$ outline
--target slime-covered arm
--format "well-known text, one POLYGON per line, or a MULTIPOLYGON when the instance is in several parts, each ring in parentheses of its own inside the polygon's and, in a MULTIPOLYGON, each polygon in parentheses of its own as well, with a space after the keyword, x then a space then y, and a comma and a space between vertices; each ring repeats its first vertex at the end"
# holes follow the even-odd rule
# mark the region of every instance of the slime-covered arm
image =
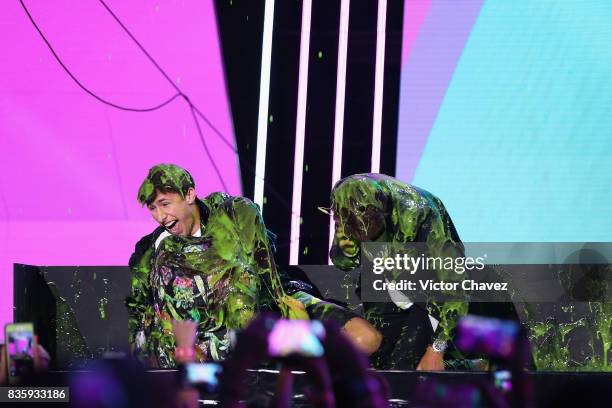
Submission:
POLYGON ((231 277, 232 284, 238 283, 238 292, 247 295, 250 290, 256 290, 258 297, 257 303, 261 306, 269 308, 276 306, 284 317, 299 318, 307 318, 302 304, 286 295, 282 287, 280 278, 276 267, 264 222, 257 206, 249 200, 243 197, 234 197, 224 202, 217 216, 212 216, 207 227, 209 231, 214 237, 213 245, 224 259, 231 260, 230 264, 235 264, 234 273, 254 273, 260 281, 256 285, 248 284, 249 280, 242 276, 231 277))
MULTIPOLYGON (((426 216, 418 231, 416 239, 419 242, 426 242, 429 256, 438 257, 444 259, 448 257, 455 258, 465 257, 464 247, 448 214, 442 202, 436 197, 429 195, 428 199, 432 202, 426 216)), ((454 336, 455 329, 460 318, 467 314, 468 304, 464 291, 457 291, 453 295, 462 300, 444 302, 434 301, 427 305, 429 313, 439 321, 433 338, 445 341, 451 341, 454 336)), ((438 280, 448 282, 459 282, 466 276, 457 274, 454 270, 437 270, 438 280)))
POLYGON ((150 296, 149 277, 151 257, 154 249, 150 247, 151 236, 146 236, 137 243, 135 252, 132 256, 129 264, 132 274, 130 295, 126 299, 126 304, 128 311, 128 329, 129 341, 132 346, 142 347, 146 344, 143 337, 138 341, 142 344, 137 344, 137 336, 145 336, 146 325, 150 323, 153 317, 152 301, 150 296))

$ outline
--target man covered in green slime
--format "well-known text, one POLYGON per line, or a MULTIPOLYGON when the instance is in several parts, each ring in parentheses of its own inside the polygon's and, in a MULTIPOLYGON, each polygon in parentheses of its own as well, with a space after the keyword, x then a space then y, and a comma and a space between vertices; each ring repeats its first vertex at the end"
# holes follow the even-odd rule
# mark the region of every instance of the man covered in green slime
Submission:
MULTIPOLYGON (((357 174, 338 181, 331 192, 330 202, 336 228, 330 255, 334 265, 344 270, 352 269, 358 266, 360 261, 360 243, 369 241, 395 243, 420 242, 425 243, 430 256, 464 256, 464 249, 452 221, 440 199, 428 192, 400 181, 392 177, 380 174, 357 174)), ((466 314, 468 306, 467 302, 429 302, 425 304, 412 303, 408 301, 395 301, 387 303, 364 303, 365 317, 383 334, 382 345, 371 357, 374 367, 382 369, 444 370, 444 354, 450 341, 458 318, 466 314)))

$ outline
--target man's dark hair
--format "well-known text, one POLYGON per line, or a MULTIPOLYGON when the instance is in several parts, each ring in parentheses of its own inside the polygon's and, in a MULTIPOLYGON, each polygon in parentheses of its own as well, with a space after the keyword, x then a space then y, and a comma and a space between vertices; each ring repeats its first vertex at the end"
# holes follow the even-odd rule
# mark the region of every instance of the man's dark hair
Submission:
POLYGON ((183 198, 190 188, 195 188, 195 184, 190 173, 184 169, 174 164, 166 164, 162 163, 155 166, 150 169, 147 176, 139 188, 137 199, 143 206, 151 204, 155 199, 158 193, 168 193, 170 192, 180 194, 183 198))

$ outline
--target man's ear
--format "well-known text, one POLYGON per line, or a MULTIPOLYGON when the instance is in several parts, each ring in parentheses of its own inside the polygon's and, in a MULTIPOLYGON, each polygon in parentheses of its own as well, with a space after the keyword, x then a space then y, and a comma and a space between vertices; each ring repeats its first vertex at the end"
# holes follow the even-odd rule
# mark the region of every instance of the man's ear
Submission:
POLYGON ((196 195, 195 189, 192 187, 190 188, 189 188, 185 195, 185 199, 187 203, 188 204, 192 204, 194 203, 197 196, 196 195))

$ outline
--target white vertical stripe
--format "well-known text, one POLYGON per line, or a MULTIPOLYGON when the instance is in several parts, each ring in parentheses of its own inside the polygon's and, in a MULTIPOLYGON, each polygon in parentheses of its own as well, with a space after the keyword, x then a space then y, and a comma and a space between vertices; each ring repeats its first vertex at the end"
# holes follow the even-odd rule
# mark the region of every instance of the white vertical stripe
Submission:
MULTIPOLYGON (((333 160, 332 178, 331 183, 332 188, 341 176, 342 158, 343 138, 344 118, 345 96, 346 74, 348 38, 350 7, 350 0, 341 0, 339 31, 338 59, 337 70, 337 82, 336 95, 335 116, 334 137, 333 160)), ((329 234, 329 244, 328 249, 332 246, 335 227, 332 216, 330 217, 329 234)), ((331 259, 328 259, 328 263, 331 264, 331 259)))
POLYGON ((256 163, 254 187, 254 201, 260 208, 263 214, 263 203, 265 172, 268 120, 269 97, 271 62, 273 25, 274 15, 274 0, 266 0, 265 5, 264 24, 262 44, 262 55, 260 81, 260 87, 258 119, 256 159, 256 163))
POLYGON ((304 147, 307 92, 309 52, 311 17, 312 0, 304 0, 302 6, 302 17, 298 85, 298 92, 295 145, 294 162, 292 203, 290 246, 290 252, 289 263, 295 266, 298 262, 300 230, 302 185, 303 175, 304 147))
POLYGON ((377 38, 376 49, 375 81, 374 96, 373 128, 372 133, 372 147, 371 170, 374 174, 380 172, 381 131, 382 125, 382 113, 383 97, 385 50, 386 24, 387 0, 378 0, 377 38))

